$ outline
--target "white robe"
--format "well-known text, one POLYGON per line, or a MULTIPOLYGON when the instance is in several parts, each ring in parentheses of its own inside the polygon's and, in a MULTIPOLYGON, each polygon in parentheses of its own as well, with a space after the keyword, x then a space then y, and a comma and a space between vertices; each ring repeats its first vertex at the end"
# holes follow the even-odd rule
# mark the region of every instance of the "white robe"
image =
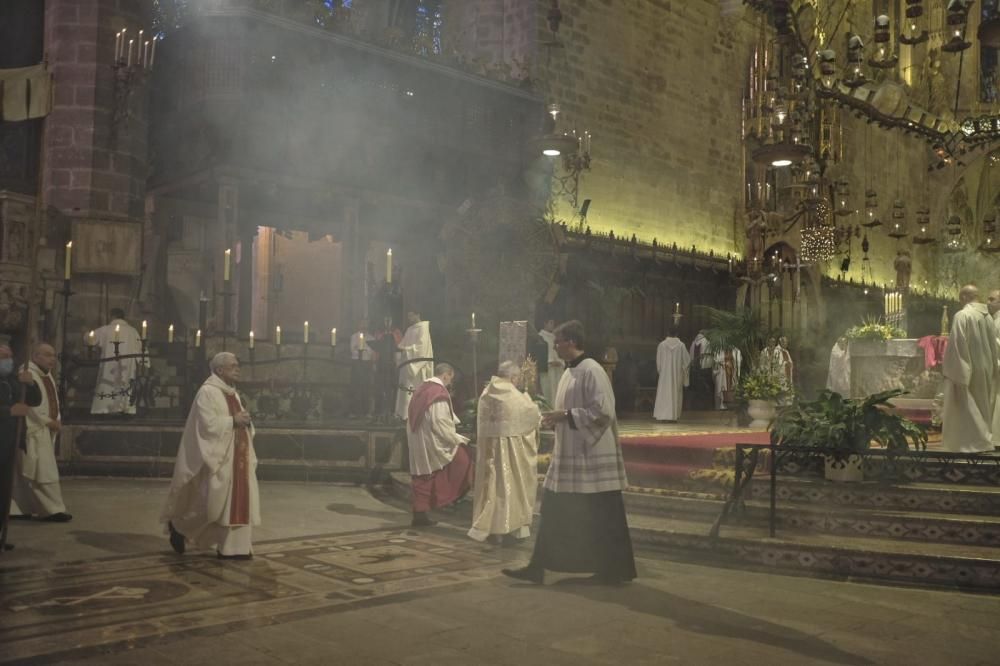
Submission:
POLYGON ((540 381, 542 393, 546 401, 550 406, 554 405, 556 392, 563 372, 565 368, 565 363, 559 358, 554 345, 555 341, 555 337, 554 333, 544 330, 539 331, 539 335, 545 342, 547 346, 547 351, 548 363, 546 368, 540 368, 540 381))
POLYGON ((826 388, 845 397, 850 397, 851 392, 850 381, 851 372, 850 363, 850 353, 849 348, 846 344, 842 346, 838 343, 835 343, 830 354, 828 373, 826 388))
POLYGON ((241 555, 251 553, 251 526, 260 524, 259 491, 255 472, 257 461, 253 446, 253 427, 248 428, 249 446, 248 456, 249 524, 233 525, 230 521, 234 472, 235 428, 225 395, 237 392, 213 373, 200 387, 188 417, 177 454, 169 494, 161 516, 161 522, 171 521, 176 529, 200 548, 216 548, 224 555, 241 555))
POLYGON ((628 486, 622 453, 619 442, 614 393, 608 375, 602 366, 592 358, 582 358, 577 364, 570 363, 561 378, 556 397, 555 410, 570 412, 572 420, 559 422, 555 428, 555 442, 551 460, 543 485, 546 490, 559 493, 593 493, 623 490, 628 486))
MULTIPOLYGON (((448 401, 440 400, 431 404, 416 430, 411 430, 408 424, 406 429, 409 452, 410 474, 414 476, 425 476, 444 468, 452 461, 459 445, 468 443, 468 438, 457 433, 455 426, 461 422, 453 413, 448 401)), ((428 381, 444 384, 438 377, 431 377, 428 381)))
POLYGON ((997 329, 988 312, 986 305, 981 303, 969 303, 954 315, 943 363, 945 383, 942 423, 942 444, 946 450, 958 452, 981 452, 993 450, 992 431, 998 388, 1000 384, 1000 344, 997 339, 997 329))
MULTIPOLYGON (((136 414, 136 409, 127 390, 136 375, 139 364, 139 358, 120 358, 115 361, 115 325, 119 326, 119 356, 142 353, 139 333, 124 320, 116 319, 95 331, 96 349, 102 359, 111 359, 101 363, 98 372, 98 380, 95 386, 91 410, 91 414, 136 414)), ((147 356, 146 366, 150 361, 147 356)))
MULTIPOLYGON (((434 360, 411 362, 398 369, 398 386, 395 412, 397 417, 405 421, 408 417, 408 406, 414 390, 424 381, 433 377, 434 360)), ((421 321, 408 327, 399 345, 399 352, 397 356, 397 366, 410 359, 421 358, 432 359, 434 355, 428 321, 421 321)))
POLYGON ((689 355, 692 360, 697 356, 699 360, 697 369, 709 369, 713 368, 715 359, 711 352, 710 346, 708 340, 703 333, 698 333, 692 342, 688 350, 689 355))
POLYGON ((467 536, 481 542, 491 535, 511 534, 520 539, 529 537, 538 486, 537 457, 537 431, 540 421, 540 412, 531 397, 517 389, 510 381, 494 376, 481 395, 478 403, 474 501, 472 525, 467 536))
MULTIPOLYGON (((992 440, 995 447, 1000 448, 1000 385, 997 388, 997 402, 994 411, 994 416, 992 426, 992 440)), ((998 340, 998 344, 1000 344, 1000 311, 993 314, 993 320, 996 328, 998 340)))
POLYGON ((742 361, 741 353, 739 349, 735 348, 731 350, 734 369, 732 386, 730 384, 725 365, 725 352, 716 352, 714 360, 713 376, 715 387, 715 401, 716 409, 726 409, 726 405, 724 399, 725 392, 734 390, 738 383, 741 371, 742 361))
POLYGON ((657 350, 657 368, 659 377, 653 415, 655 419, 674 421, 678 419, 681 413, 683 401, 683 388, 689 385, 689 367, 691 358, 688 350, 678 338, 668 337, 659 344, 657 350))
MULTIPOLYGON (((58 469, 55 453, 56 434, 47 427, 52 420, 49 415, 49 398, 43 379, 44 372, 33 362, 29 362, 28 369, 33 376, 42 396, 42 404, 30 408, 25 420, 26 450, 17 449, 17 473, 15 480, 14 499, 22 512, 43 517, 67 511, 61 495, 58 469)), ((54 389, 58 389, 56 379, 50 376, 54 389)), ((57 393, 55 407, 57 414, 60 408, 57 393)))

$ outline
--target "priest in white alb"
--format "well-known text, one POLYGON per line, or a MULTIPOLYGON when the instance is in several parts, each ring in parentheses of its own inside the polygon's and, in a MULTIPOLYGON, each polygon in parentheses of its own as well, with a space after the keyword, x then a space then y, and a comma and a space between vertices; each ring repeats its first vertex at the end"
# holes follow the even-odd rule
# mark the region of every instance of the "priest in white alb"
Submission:
POLYGON ((850 397, 851 392, 850 383, 851 374, 849 344, 845 337, 840 337, 832 347, 830 355, 826 388, 845 397, 850 397))
POLYGON ((457 433, 455 426, 461 422, 455 415, 448 389, 454 378, 454 368, 445 362, 434 367, 434 376, 419 385, 408 404, 409 413, 406 427, 412 494, 412 526, 418 527, 435 525, 428 515, 430 510, 450 505, 465 496, 472 486, 473 462, 466 449, 469 439, 457 433))
POLYGON ((250 559, 252 555, 252 527, 260 524, 258 485, 255 472, 257 461, 253 447, 254 431, 251 420, 236 391, 236 383, 240 377, 239 361, 233 353, 219 352, 210 361, 211 376, 200 387, 188 417, 177 454, 172 481, 161 521, 167 525, 171 546, 181 555, 189 541, 201 548, 215 548, 220 559, 250 559))
POLYGON ((547 362, 545 368, 540 368, 540 383, 543 397, 550 406, 554 404, 556 390, 565 367, 565 363, 557 355, 554 346, 554 330, 557 322, 552 318, 547 318, 539 335, 546 345, 547 349, 547 362))
POLYGON ((979 302, 978 289, 970 284, 960 289, 959 300, 963 306, 954 316, 942 367, 945 380, 942 420, 942 444, 946 450, 958 452, 981 452, 992 451, 994 447, 992 432, 997 399, 997 391, 1000 386, 1000 343, 998 343, 996 326, 985 304, 979 302))
POLYGON ((738 383, 742 365, 742 354, 738 348, 731 348, 716 353, 713 368, 713 375, 715 390, 715 408, 719 410, 727 409, 727 397, 730 398, 738 383))
POLYGON ((408 326, 398 347, 397 361, 398 373, 398 384, 395 415, 404 422, 408 417, 408 405, 415 390, 420 384, 433 376, 434 362, 433 358, 434 354, 430 333, 429 322, 422 320, 419 312, 411 311, 407 313, 408 326))
MULTIPOLYGON (((987 307, 997 331, 998 343, 1000 343, 1000 290, 994 290, 990 292, 987 301, 987 307)), ((998 386, 996 391, 997 395, 997 401, 994 410, 994 415, 992 427, 992 440, 994 447, 1000 449, 1000 386, 998 386)))
POLYGON ((59 474, 55 453, 56 439, 61 428, 60 404, 55 380, 52 374, 57 364, 56 350, 50 344, 40 343, 33 348, 28 368, 41 392, 42 404, 30 408, 26 417, 24 447, 18 450, 17 470, 14 495, 15 502, 25 517, 35 517, 48 522, 68 522, 73 518, 66 510, 61 493, 59 474))
POLYGON ((558 389, 554 410, 543 414, 543 425, 555 428, 555 441, 551 461, 545 477, 540 522, 531 559, 525 567, 502 570, 503 575, 542 585, 546 570, 573 573, 592 573, 592 582, 611 585, 626 583, 637 576, 622 491, 628 486, 619 438, 613 390, 605 369, 585 352, 585 332, 580 321, 568 321, 555 330, 557 354, 568 363, 558 389))
POLYGON ((657 347, 656 363, 659 377, 654 408, 654 418, 661 421, 676 422, 681 414, 683 402, 683 388, 689 385, 689 368, 691 359, 688 349, 671 331, 657 347))
POLYGON ((537 457, 537 432, 541 417, 540 412, 531 397, 517 386, 522 371, 514 361, 505 361, 482 393, 478 402, 474 501, 472 526, 467 535, 478 541, 490 540, 501 543, 510 543, 529 537, 538 484, 537 457))
MULTIPOLYGON (((120 308, 110 309, 111 322, 95 330, 93 337, 87 336, 86 344, 94 346, 103 360, 100 364, 90 413, 96 415, 111 414, 136 414, 136 407, 132 399, 132 383, 136 376, 140 361, 138 357, 142 351, 140 335, 124 318, 126 313, 120 308)), ((150 358, 146 357, 145 362, 148 367, 150 358)))

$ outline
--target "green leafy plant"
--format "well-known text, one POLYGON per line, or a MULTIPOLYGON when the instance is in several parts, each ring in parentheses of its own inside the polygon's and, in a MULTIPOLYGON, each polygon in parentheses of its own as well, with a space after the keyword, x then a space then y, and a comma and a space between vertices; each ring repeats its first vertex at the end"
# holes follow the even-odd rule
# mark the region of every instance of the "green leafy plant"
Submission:
POLYGON ((799 402, 780 410, 772 426, 771 433, 772 443, 798 447, 830 448, 846 452, 861 452, 869 449, 873 442, 890 451, 906 451, 911 444, 918 450, 926 449, 927 433, 923 427, 892 412, 889 400, 905 393, 899 388, 871 395, 864 399, 850 399, 824 389, 816 400, 799 402))
POLYGON ((767 364, 758 364, 742 377, 736 391, 737 398, 741 400, 764 400, 775 401, 788 395, 789 391, 785 384, 775 375, 767 364))
POLYGON ((766 337, 765 328, 759 315, 749 308, 743 308, 733 312, 706 306, 696 306, 697 312, 705 316, 709 325, 703 332, 712 350, 722 350, 735 348, 740 350, 744 364, 748 367, 756 367, 760 351, 764 346, 766 337))
POLYGON ((845 335, 848 339, 857 340, 879 340, 883 341, 895 338, 901 338, 906 337, 906 332, 899 328, 883 322, 877 319, 870 318, 866 318, 862 324, 851 327, 846 331, 845 335))

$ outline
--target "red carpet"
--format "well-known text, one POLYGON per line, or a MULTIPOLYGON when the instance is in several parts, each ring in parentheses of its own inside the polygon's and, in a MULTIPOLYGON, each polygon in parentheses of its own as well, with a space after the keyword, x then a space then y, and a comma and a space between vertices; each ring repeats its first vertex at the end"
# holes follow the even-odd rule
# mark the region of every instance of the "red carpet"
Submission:
POLYGON ((768 432, 728 432, 724 433, 698 433, 692 434, 624 436, 620 439, 630 484, 660 486, 678 480, 688 480, 692 471, 712 469, 717 450, 730 448, 737 444, 766 444, 770 441, 768 432))

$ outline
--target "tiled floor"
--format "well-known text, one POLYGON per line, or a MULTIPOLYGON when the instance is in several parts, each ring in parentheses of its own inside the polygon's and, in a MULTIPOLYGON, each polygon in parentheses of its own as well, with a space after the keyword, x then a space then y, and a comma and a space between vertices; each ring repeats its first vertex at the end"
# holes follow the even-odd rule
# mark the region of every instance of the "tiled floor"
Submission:
POLYGON ((683 564, 639 555, 639 580, 619 588, 589 587, 570 577, 552 576, 544 588, 518 584, 497 575, 499 567, 527 559, 527 548, 494 549, 466 539, 461 525, 446 524, 419 534, 406 528, 407 514, 373 499, 364 488, 351 486, 262 483, 263 525, 257 532, 257 557, 251 562, 221 562, 202 552, 176 557, 167 548, 155 519, 167 485, 156 481, 72 479, 65 482, 65 494, 76 519, 67 525, 15 523, 11 535, 19 548, 0 559, 0 661, 105 664, 709 664, 995 664, 1000 643, 995 629, 1000 621, 1000 598, 797 578, 683 564))

